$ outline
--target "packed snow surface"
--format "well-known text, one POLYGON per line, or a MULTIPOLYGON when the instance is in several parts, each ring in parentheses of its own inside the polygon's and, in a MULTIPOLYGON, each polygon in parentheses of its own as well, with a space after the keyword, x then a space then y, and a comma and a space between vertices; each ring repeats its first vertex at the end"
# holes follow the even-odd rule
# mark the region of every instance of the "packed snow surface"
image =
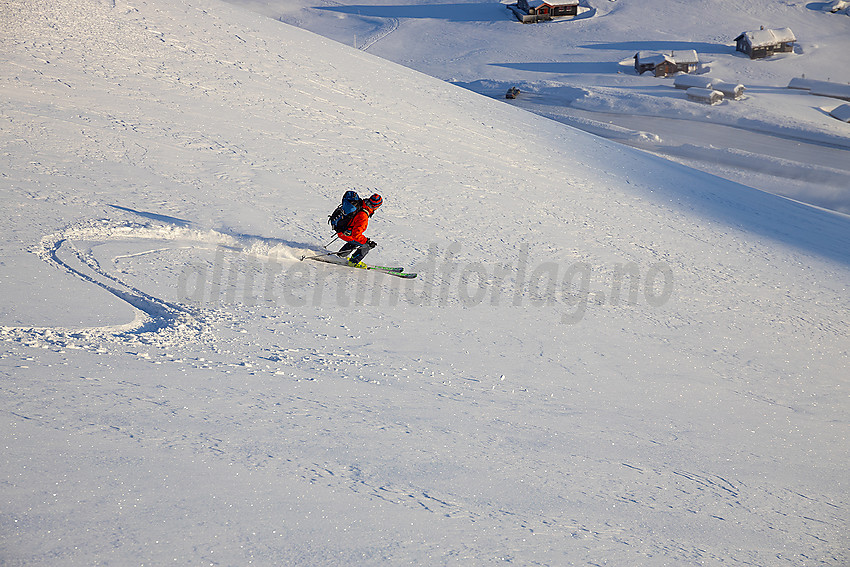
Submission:
MULTIPOLYGON (((785 88, 800 69, 827 70, 825 59, 846 46, 846 16, 795 3, 769 2, 600 2, 574 21, 522 26, 500 4, 301 5, 219 0, 10 0, 0 8, 0 205, 0 402, 0 565, 17 565, 847 565, 849 560, 847 477, 850 219, 846 214, 847 124, 827 115, 840 101, 785 88), (379 243, 366 262, 406 268, 419 276, 412 280, 306 260, 333 239, 325 220, 347 188, 385 198, 366 234, 379 243), (712 77, 747 86, 747 99, 709 107, 688 101, 672 82, 627 73, 629 51, 670 47, 708 53, 712 77), (755 63, 728 52, 729 39, 763 21, 766 27, 790 27, 802 44, 800 53, 755 63), (800 180, 792 200, 758 185, 769 177, 800 180), (662 7, 683 16, 677 30, 645 18, 662 7), (505 88, 522 90, 516 101, 504 101, 505 88)), ((848 82, 841 67, 818 80, 848 82)))

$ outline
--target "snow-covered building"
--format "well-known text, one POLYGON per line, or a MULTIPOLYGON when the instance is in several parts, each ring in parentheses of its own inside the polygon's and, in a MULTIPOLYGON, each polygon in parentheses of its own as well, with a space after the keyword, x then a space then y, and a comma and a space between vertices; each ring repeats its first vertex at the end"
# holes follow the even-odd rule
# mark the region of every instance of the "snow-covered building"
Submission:
POLYGON ((743 98, 745 89, 744 85, 736 83, 720 82, 714 82, 710 88, 723 94, 725 98, 736 100, 743 98))
POLYGON ((800 90, 810 90, 813 82, 812 80, 801 77, 795 77, 790 80, 787 88, 791 89, 800 90))
MULTIPOLYGON (((676 77, 674 81, 674 87, 678 89, 683 89, 689 92, 692 89, 699 89, 690 94, 702 97, 706 95, 705 91, 718 91, 726 98, 737 100, 743 98, 743 94, 745 87, 741 84, 725 82, 705 75, 692 75, 684 74, 676 77)), ((718 101, 711 101, 711 96, 708 96, 708 102, 714 103, 718 101)))
POLYGON ((518 0, 517 3, 509 6, 521 23, 533 23, 560 18, 577 16, 580 0, 518 0))
POLYGON ((648 71, 652 72, 656 77, 663 77, 680 72, 689 73, 699 68, 699 58, 696 50, 679 50, 677 51, 672 51, 669 55, 656 52, 639 52, 635 54, 635 68, 638 74, 642 74, 648 71))
POLYGON ((690 73, 697 70, 699 67, 699 58, 696 50, 675 50, 670 53, 679 72, 690 73))
POLYGON ((823 96, 850 101, 850 84, 833 83, 826 81, 820 81, 810 87, 810 94, 819 96, 823 96))
POLYGON ((850 104, 841 104, 830 112, 829 115, 841 121, 850 123, 850 104))
POLYGON ((833 82, 800 78, 792 78, 788 85, 788 89, 807 90, 812 94, 818 96, 823 96, 850 101, 850 84, 835 83, 833 82))
POLYGON ((717 104, 723 101, 724 96, 722 92, 716 90, 696 87, 687 89, 686 94, 689 100, 706 104, 717 104))
POLYGON ((697 75, 683 74, 677 76, 674 81, 674 87, 678 89, 686 89, 694 87, 705 88, 711 88, 713 84, 719 82, 718 80, 706 75, 697 75))
POLYGON ((634 55, 635 63, 635 69, 639 75, 649 71, 653 72, 657 76, 667 76, 667 68, 674 72, 674 64, 671 57, 667 55, 654 52, 639 52, 634 55))
POLYGON ((744 32, 735 38, 737 51, 747 54, 751 59, 762 58, 781 52, 792 52, 796 38, 790 28, 770 29, 766 29, 762 28, 758 30, 744 32))

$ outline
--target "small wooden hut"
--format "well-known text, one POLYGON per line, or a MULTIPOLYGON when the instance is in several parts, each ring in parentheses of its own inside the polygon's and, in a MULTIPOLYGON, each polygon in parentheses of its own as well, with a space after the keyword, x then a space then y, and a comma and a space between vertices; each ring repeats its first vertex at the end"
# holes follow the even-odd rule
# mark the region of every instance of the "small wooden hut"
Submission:
POLYGON ((518 0, 516 4, 509 6, 519 20, 523 23, 533 23, 567 17, 572 17, 577 15, 580 2, 577 0, 518 0))
POLYGON ((687 89, 686 94, 689 100, 711 105, 721 103, 724 97, 722 92, 716 90, 696 87, 687 89))
POLYGON ((680 50, 678 51, 672 51, 669 55, 655 52, 639 52, 635 54, 635 68, 638 74, 642 74, 647 71, 651 72, 657 77, 665 77, 680 72, 689 73, 699 68, 699 59, 696 50, 680 50))
POLYGON ((796 38, 790 28, 770 29, 761 28, 760 30, 750 31, 744 32, 735 38, 737 51, 745 53, 752 59, 768 57, 777 53, 788 52, 792 52, 796 38))
POLYGON ((717 82, 712 84, 711 89, 721 92, 726 99, 739 100, 743 97, 745 88, 742 84, 722 82, 717 82))
POLYGON ((678 89, 686 89, 694 87, 705 88, 712 88, 712 84, 719 82, 719 81, 706 75, 697 75, 683 74, 677 76, 674 81, 674 87, 678 89))

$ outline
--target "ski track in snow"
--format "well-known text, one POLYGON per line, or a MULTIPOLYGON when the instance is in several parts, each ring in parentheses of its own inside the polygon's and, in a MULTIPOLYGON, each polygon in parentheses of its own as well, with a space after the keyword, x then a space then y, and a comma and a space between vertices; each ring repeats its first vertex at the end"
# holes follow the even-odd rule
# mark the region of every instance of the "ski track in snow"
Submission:
MULTIPOLYGON (((643 541, 638 534, 644 513, 662 519, 675 510, 692 517, 695 526, 707 524, 722 531, 735 529, 745 517, 747 531, 773 533, 778 540, 804 533, 831 533, 840 538, 842 510, 826 496, 777 485, 733 480, 707 470, 647 466, 638 462, 619 461, 602 451, 566 452, 548 446, 546 429, 492 417, 487 428, 467 439, 441 435, 447 455, 462 448, 473 462, 487 462, 487 448, 493 444, 533 443, 538 450, 533 462, 524 462, 528 474, 546 473, 535 480, 541 490, 553 489, 553 503, 535 512, 510 498, 455 492, 439 484, 427 487, 367 463, 347 464, 324 458, 325 442, 296 427, 300 423, 330 424, 343 415, 365 415, 381 430, 381 437, 407 437, 412 448, 432 441, 432 436, 468 427, 469 415, 451 423, 443 408, 435 418, 424 420, 399 410, 380 415, 380 406, 391 399, 386 390, 369 390, 369 396, 334 399, 312 393, 287 393, 268 399, 255 388, 270 374, 248 364, 253 384, 214 382, 202 389, 156 378, 156 393, 135 380, 113 383, 91 376, 84 401, 73 396, 65 402, 89 408, 80 421, 48 415, 36 396, 15 400, 10 414, 35 425, 80 435, 93 435, 131 443, 139 451, 165 450, 193 454, 198 459, 221 458, 250 472, 268 472, 290 485, 299 481, 333 492, 452 521, 442 527, 449 534, 474 527, 498 534, 498 552, 521 557, 532 554, 541 541, 567 543, 571 560, 593 561, 601 549, 629 549, 629 554, 688 563, 732 561, 744 564, 760 560, 747 549, 720 555, 674 535, 643 541), (589 521, 585 512, 595 501, 623 509, 620 521, 589 521), (142 410, 151 417, 125 426, 125 415, 142 410), (269 435, 277 423, 291 423, 296 429, 281 429, 282 435, 269 435), (571 487, 567 501, 559 490, 565 484, 571 487), (214 402, 224 393, 226 407, 214 402), (823 515, 831 506, 835 516, 823 515)), ((321 375, 328 365, 341 365, 334 354, 284 348, 269 357, 281 368, 297 369, 300 376, 321 375)), ((535 403, 541 424, 563 410, 545 403, 545 392, 527 392, 519 403, 535 403)), ((207 369, 223 366, 214 360, 172 359, 168 365, 207 369)), ((475 559, 481 552, 475 546, 454 542, 454 554, 475 559)), ((496 391, 492 400, 509 413, 514 395, 509 391, 496 391)), ((669 445, 670 439, 644 439, 635 433, 631 443, 669 445)), ((365 432, 353 431, 336 433, 357 444, 365 432)), ((418 452, 408 449, 398 457, 415 463, 418 452)), ((607 441, 624 442, 603 429, 598 434, 607 441)), ((547 558, 544 545, 541 564, 557 563, 557 554, 547 558)), ((451 460, 441 465, 455 476, 464 469, 452 471, 451 460)), ((435 542, 423 542, 422 552, 436 546, 435 542)), ((163 364, 141 355, 142 362, 163 364)), ((464 473, 485 475, 484 468, 464 473)), ((158 366, 157 373, 168 373, 167 367, 158 366)), ((298 382, 290 382, 290 389, 298 391, 298 382)), ((827 566, 831 558, 818 557, 827 566)))
MULTIPOLYGON (((133 307, 131 322, 97 327, 0 327, 7 474, 0 526, 7 531, 11 561, 32 564, 216 563, 223 564, 618 564, 839 565, 846 556, 847 500, 835 484, 844 466, 844 399, 836 377, 850 331, 840 314, 846 277, 845 220, 797 210, 758 196, 730 202, 732 191, 712 194, 705 178, 680 174, 695 185, 693 202, 623 190, 641 167, 661 174, 659 193, 671 183, 664 168, 599 145, 606 163, 562 165, 563 182, 548 184, 537 160, 546 140, 514 135, 516 114, 483 124, 472 103, 459 110, 453 92, 370 63, 346 78, 333 65, 352 69, 367 55, 333 50, 306 34, 251 35, 260 23, 231 24, 216 2, 98 2, 121 15, 94 19, 94 38, 63 35, 62 25, 88 26, 92 3, 26 2, 53 16, 59 28, 39 31, 25 44, 36 62, 19 74, 42 90, 45 82, 79 97, 74 102, 56 94, 30 104, 29 91, 4 105, 4 155, 16 186, 8 201, 28 214, 11 226, 27 245, 74 218, 96 218, 106 195, 153 222, 90 220, 50 232, 32 249, 55 273, 133 307), (409 303, 309 302, 360 282, 359 293, 398 291, 392 282, 296 262, 311 246, 247 233, 316 235, 318 204, 365 168, 379 169, 363 183, 387 182, 399 203, 376 223, 395 247, 425 257, 424 227, 464 243, 461 259, 440 255, 428 293, 409 303), (504 261, 510 271, 533 259, 593 264, 594 285, 585 320, 571 328, 553 322, 561 305, 532 288, 498 299, 499 284, 482 285, 487 301, 469 307, 453 292, 463 266, 487 270, 504 261), (619 297, 608 284, 617 265, 646 267, 662 261, 676 276, 673 306, 655 308, 619 297), (259 269, 252 259, 309 268, 315 281, 285 281, 290 302, 249 301, 235 289, 259 269), (238 218, 215 231, 129 208, 135 202, 194 218, 197 210, 238 218), (174 281, 220 270, 191 301, 175 292, 174 281), (511 210, 510 243, 502 239, 501 213, 487 209, 490 202, 511 210), (264 231, 251 220, 284 217, 284 224, 264 231), (682 208, 718 209, 721 219, 680 212, 682 208), (270 38, 285 39, 290 58, 272 51, 270 38), (225 113, 206 97, 219 93, 236 114, 225 113), (625 179, 602 177, 603 169, 631 169, 625 179), (507 197, 525 182, 527 202, 507 197), (65 72, 80 60, 89 75, 65 72), (786 226, 791 248, 776 242, 786 226), (240 218, 242 201, 259 204, 240 218), (46 64, 62 51, 66 66, 46 64), (86 96, 103 97, 77 111, 86 96), (56 124, 66 129, 50 144, 56 124)), ((631 141, 652 136, 616 130, 631 141)), ((595 145, 589 138, 568 138, 567 143, 595 145)))
MULTIPOLYGON (((400 23, 399 18, 375 18, 381 21, 381 27, 372 35, 362 42, 362 44, 357 46, 360 50, 366 51, 375 44, 397 30, 400 23)), ((368 16, 362 19, 369 20, 368 16)))
POLYGON ((205 231, 168 225, 125 223, 104 220, 80 223, 44 237, 32 251, 46 262, 90 284, 101 288, 132 307, 136 314, 133 320, 125 324, 83 328, 1 326, 0 338, 32 346, 47 344, 61 348, 77 345, 90 350, 102 351, 102 342, 116 341, 168 348, 190 341, 203 341, 210 331, 210 324, 223 316, 215 310, 198 308, 156 297, 123 280, 102 266, 86 245, 108 243, 119 244, 137 240, 178 244, 126 254, 119 254, 110 258, 112 265, 127 259, 183 248, 193 250, 215 250, 219 248, 254 257, 294 260, 300 254, 315 251, 309 248, 295 249, 283 243, 243 236, 235 236, 212 230, 205 231))

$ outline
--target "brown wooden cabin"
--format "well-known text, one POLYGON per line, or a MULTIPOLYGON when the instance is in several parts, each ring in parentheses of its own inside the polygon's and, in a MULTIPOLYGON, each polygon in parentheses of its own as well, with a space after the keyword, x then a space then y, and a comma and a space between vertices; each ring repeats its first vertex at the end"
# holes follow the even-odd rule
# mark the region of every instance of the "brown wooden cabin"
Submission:
POLYGON ((746 54, 752 59, 763 58, 776 54, 774 53, 793 52, 793 48, 796 38, 793 33, 789 28, 774 29, 766 29, 762 28, 758 30, 744 32, 735 38, 736 44, 736 50, 746 54))
POLYGON ((665 77, 680 72, 689 73, 699 68, 699 59, 695 50, 681 50, 677 51, 672 51, 669 55, 655 52, 639 52, 635 54, 635 68, 639 75, 648 71, 652 72, 656 77, 665 77))
POLYGON ((564 17, 569 17, 576 16, 578 12, 579 0, 518 0, 514 11, 518 19, 524 23, 534 23, 564 17))

